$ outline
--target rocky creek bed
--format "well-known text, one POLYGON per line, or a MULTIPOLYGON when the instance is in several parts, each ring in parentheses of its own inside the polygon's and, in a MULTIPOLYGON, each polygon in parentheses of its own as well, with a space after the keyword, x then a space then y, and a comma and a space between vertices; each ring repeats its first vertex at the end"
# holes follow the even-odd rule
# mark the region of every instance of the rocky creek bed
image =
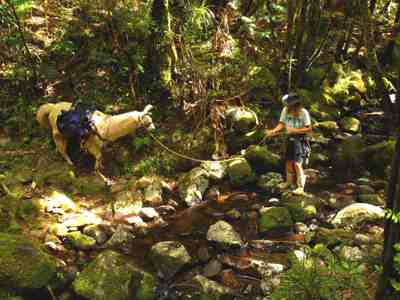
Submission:
MULTIPOLYGON (((253 126, 246 120, 234 139, 227 137, 228 146, 235 154, 229 162, 207 162, 199 164, 172 178, 156 176, 132 176, 116 177, 114 186, 107 187, 102 180, 90 173, 83 173, 69 167, 57 155, 45 146, 24 147, 3 143, 0 154, 0 264, 0 299, 114 299, 203 299, 271 299, 271 294, 278 289, 285 275, 297 262, 308 262, 310 249, 319 255, 318 264, 327 265, 327 257, 356 264, 358 272, 364 276, 365 291, 373 289, 376 274, 373 262, 380 258, 383 243, 384 193, 387 182, 383 179, 394 143, 378 141, 369 142, 367 137, 338 130, 339 125, 323 122, 312 136, 313 154, 307 173, 306 196, 296 196, 282 188, 282 162, 276 141, 260 144, 243 137, 253 126)), ((337 290, 345 296, 347 290, 337 290)))

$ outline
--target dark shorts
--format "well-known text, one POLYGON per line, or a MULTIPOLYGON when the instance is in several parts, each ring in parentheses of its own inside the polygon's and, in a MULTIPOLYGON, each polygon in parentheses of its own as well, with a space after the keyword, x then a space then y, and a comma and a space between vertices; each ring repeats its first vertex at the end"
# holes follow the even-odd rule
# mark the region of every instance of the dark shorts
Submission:
POLYGON ((306 164, 310 155, 311 149, 308 141, 305 137, 301 136, 299 137, 290 137, 287 139, 287 143, 285 159, 297 162, 306 164))

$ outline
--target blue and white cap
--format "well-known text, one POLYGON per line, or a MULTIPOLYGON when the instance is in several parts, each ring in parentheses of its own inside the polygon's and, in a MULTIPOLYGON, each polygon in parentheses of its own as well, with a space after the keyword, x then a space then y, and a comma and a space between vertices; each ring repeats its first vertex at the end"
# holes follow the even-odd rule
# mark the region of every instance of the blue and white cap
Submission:
POLYGON ((288 93, 290 94, 285 94, 282 98, 282 102, 284 106, 287 106, 292 105, 301 101, 298 94, 294 93, 288 93))

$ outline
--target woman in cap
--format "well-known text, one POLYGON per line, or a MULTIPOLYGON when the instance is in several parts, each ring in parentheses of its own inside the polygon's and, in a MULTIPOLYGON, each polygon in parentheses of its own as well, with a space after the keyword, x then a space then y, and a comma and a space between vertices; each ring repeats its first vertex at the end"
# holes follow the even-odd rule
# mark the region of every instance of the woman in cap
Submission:
POLYGON ((282 100, 284 107, 282 110, 279 122, 274 129, 266 131, 266 136, 271 137, 277 135, 280 131, 285 129, 288 135, 285 160, 286 177, 286 181, 283 188, 289 188, 295 184, 297 188, 292 192, 297 195, 303 195, 306 178, 303 168, 303 163, 305 163, 309 157, 310 151, 309 143, 305 135, 312 130, 310 114, 303 106, 301 100, 297 94, 293 93, 284 96, 282 100))

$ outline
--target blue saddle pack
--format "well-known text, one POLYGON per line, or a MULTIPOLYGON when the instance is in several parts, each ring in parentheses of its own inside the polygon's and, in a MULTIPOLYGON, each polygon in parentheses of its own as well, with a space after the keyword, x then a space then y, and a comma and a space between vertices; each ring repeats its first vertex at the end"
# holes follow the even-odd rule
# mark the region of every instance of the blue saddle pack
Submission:
POLYGON ((81 142, 87 138, 94 131, 94 127, 92 121, 92 116, 94 109, 87 105, 80 102, 76 102, 69 111, 63 111, 57 119, 57 126, 59 130, 63 136, 70 140, 73 139, 73 140, 81 142))

